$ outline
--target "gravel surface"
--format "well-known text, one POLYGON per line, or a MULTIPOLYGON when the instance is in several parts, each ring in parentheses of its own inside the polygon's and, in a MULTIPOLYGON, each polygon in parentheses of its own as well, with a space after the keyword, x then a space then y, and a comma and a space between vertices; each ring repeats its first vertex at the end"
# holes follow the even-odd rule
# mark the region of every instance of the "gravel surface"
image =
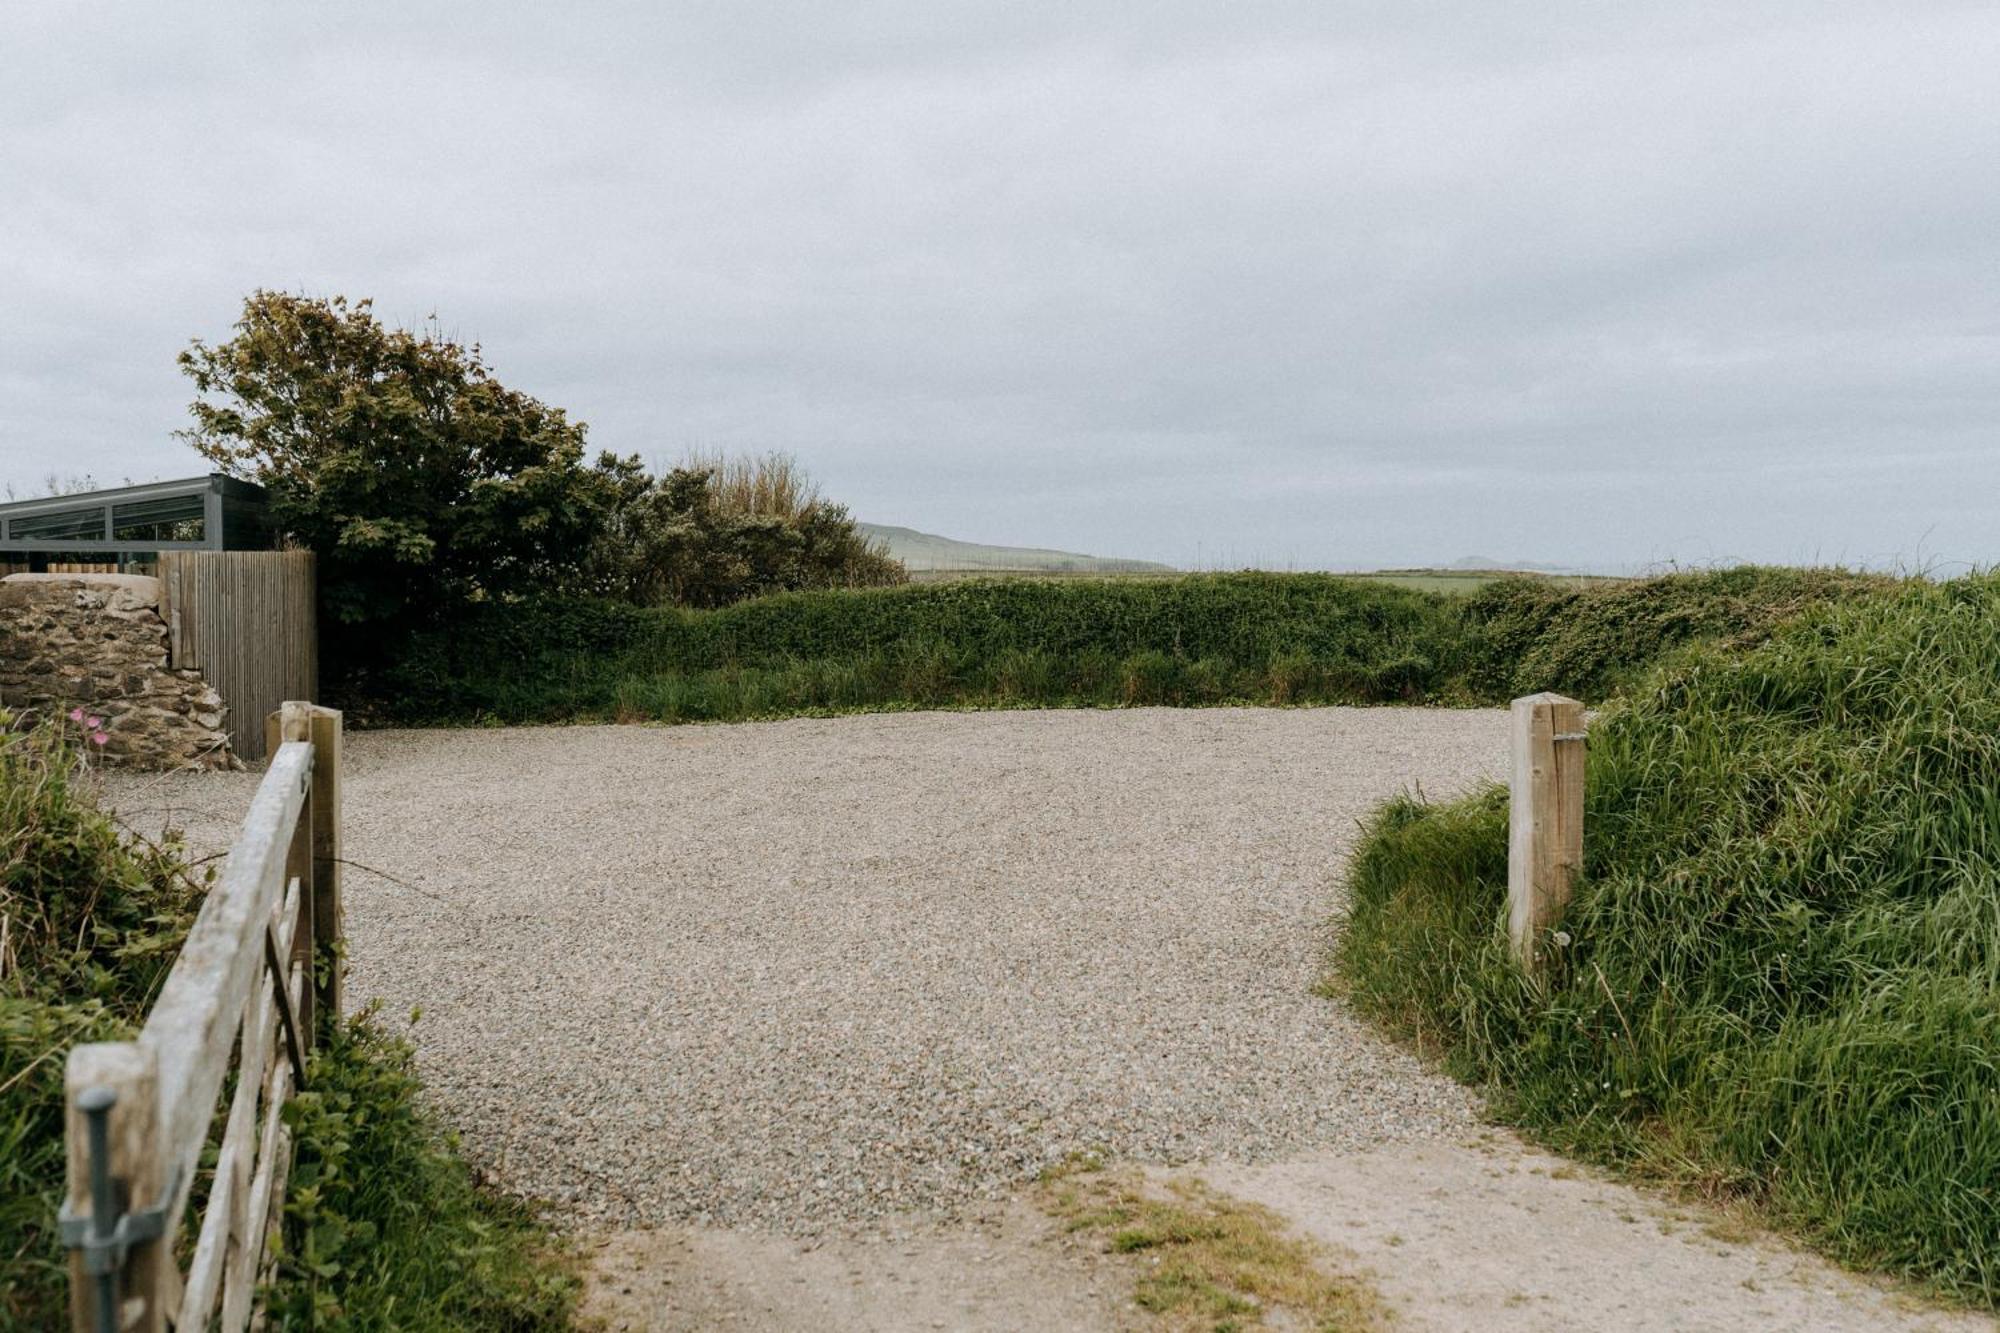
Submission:
MULTIPOLYGON (((1308 1149, 1461 1138, 1476 1125, 1474 1102, 1312 991, 1324 964, 1341 863, 1359 820, 1376 801, 1413 782, 1436 795, 1501 772, 1504 712, 1371 709, 926 713, 706 727, 352 733, 344 794, 347 855, 405 883, 349 870, 350 996, 422 1016, 416 1027, 426 1078, 473 1153, 512 1188, 551 1199, 593 1225, 675 1221, 771 1227, 799 1234, 1002 1195, 1049 1162, 1086 1148, 1163 1164, 1217 1158, 1257 1162, 1308 1149)), ((227 842, 258 776, 112 777, 110 798, 141 828, 173 816, 202 847, 227 842)))

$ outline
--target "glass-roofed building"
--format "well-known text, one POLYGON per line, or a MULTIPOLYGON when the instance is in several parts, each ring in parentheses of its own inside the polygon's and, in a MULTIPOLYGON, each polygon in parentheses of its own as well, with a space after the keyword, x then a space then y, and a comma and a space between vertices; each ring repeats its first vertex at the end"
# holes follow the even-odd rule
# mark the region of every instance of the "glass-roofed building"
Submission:
POLYGON ((43 572, 54 566, 105 564, 127 569, 151 565, 162 550, 265 550, 274 547, 275 532, 263 487, 219 474, 192 478, 0 504, 0 570, 43 572))

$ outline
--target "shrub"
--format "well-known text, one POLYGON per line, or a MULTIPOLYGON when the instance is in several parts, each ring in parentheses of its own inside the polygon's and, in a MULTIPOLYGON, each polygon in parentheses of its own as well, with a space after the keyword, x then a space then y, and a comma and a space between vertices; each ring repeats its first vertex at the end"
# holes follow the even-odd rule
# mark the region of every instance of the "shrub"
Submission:
POLYGON ((906 581, 903 567, 863 536, 845 508, 821 498, 801 469, 786 455, 703 461, 652 478, 635 458, 605 456, 598 464, 611 489, 605 524, 590 556, 584 582, 595 591, 640 605, 724 606, 759 594, 813 588, 892 585, 906 581))
POLYGON ((1477 698, 1499 700, 1548 689, 1592 701, 1604 699, 1683 643, 1717 638, 1748 647, 1805 609, 1885 588, 1891 580, 1834 569, 1745 567, 1578 585, 1537 578, 1509 578, 1489 584, 1466 600, 1462 671, 1466 690, 1477 698))
POLYGON ((2000 576, 1921 583, 1808 611, 1753 649, 1694 648, 1609 710, 1592 729, 1585 873, 1563 926, 1569 941, 1545 989, 1529 985, 1507 960, 1503 938, 1507 809, 1495 791, 1442 806, 1396 801, 1379 813, 1353 865, 1351 915, 1337 955, 1342 982, 1364 1010, 1441 1051, 1455 1072, 1492 1088, 1498 1109, 1561 1146, 1749 1199, 1846 1260, 1924 1277, 1989 1306, 2000 1301, 2000 680, 2000 576))

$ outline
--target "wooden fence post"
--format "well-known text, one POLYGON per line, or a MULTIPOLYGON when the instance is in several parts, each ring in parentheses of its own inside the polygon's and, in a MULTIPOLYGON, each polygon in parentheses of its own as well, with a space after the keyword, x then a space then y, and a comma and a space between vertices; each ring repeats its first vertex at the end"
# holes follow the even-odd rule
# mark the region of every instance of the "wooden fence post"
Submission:
POLYGON ((1515 699, 1511 706, 1511 756, 1508 921, 1510 943, 1520 963, 1533 972, 1541 967, 1540 940, 1558 923, 1570 897, 1574 877, 1582 866, 1585 741, 1585 708, 1581 702, 1550 692, 1515 699))
POLYGON ((310 709, 311 739, 316 750, 311 795, 314 889, 312 926, 317 952, 312 982, 316 1008, 323 1018, 316 1030, 315 1040, 323 1045, 342 1011, 344 926, 341 895, 342 867, 340 793, 344 720, 339 710, 315 706, 310 709))
MULTIPOLYGON (((316 861, 313 844, 314 804, 318 783, 309 779, 304 806, 287 855, 286 879, 299 882, 298 919, 293 923, 291 956, 285 964, 298 966, 307 978, 300 991, 296 1012, 298 1040, 310 1048, 318 1028, 314 988, 310 982, 318 950, 313 927, 316 919, 316 861)), ((279 742, 312 742, 312 705, 297 701, 286 701, 276 713, 279 742)), ((273 984, 282 987, 287 984, 284 973, 273 977, 273 984)), ((322 760, 315 747, 314 771, 322 760)))
POLYGON ((310 1025, 315 1045, 325 1043, 343 1002, 343 966, 339 955, 344 939, 341 887, 340 782, 344 728, 342 711, 293 701, 266 717, 267 752, 274 754, 282 741, 309 740, 315 748, 309 800, 311 852, 310 908, 301 929, 311 935, 312 976, 310 1010, 327 1018, 310 1025))
MULTIPOLYGON (((160 1136, 156 1056, 150 1047, 135 1043, 95 1043, 74 1047, 66 1063, 67 1212, 70 1217, 89 1218, 94 1213, 89 1124, 83 1103, 85 1093, 103 1089, 116 1096, 108 1114, 107 1169, 114 1186, 113 1208, 125 1215, 165 1206, 167 1155, 160 1136)), ((163 1333, 169 1311, 178 1307, 177 1269, 170 1261, 167 1244, 157 1238, 135 1246, 113 1277, 118 1309, 109 1322, 101 1322, 98 1279, 87 1272, 83 1251, 70 1251, 71 1322, 74 1333, 98 1333, 103 1326, 141 1333, 163 1333)))

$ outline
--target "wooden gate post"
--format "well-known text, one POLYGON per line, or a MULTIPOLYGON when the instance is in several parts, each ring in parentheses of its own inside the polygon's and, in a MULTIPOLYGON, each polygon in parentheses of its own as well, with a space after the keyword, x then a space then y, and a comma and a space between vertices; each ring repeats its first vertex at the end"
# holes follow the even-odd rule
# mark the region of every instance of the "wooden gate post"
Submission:
POLYGON ((1511 755, 1508 920, 1510 942, 1517 958, 1530 972, 1540 969, 1540 940, 1558 924, 1571 894, 1573 881, 1582 864, 1585 745, 1585 712, 1583 703, 1551 692, 1515 699, 1511 706, 1511 755))
POLYGON ((341 892, 341 834, 340 783, 342 762, 343 718, 341 711, 313 705, 310 710, 310 735, 315 751, 311 798, 314 889, 312 928, 317 950, 314 975, 315 1007, 322 1017, 315 1036, 316 1043, 325 1044, 343 1009, 344 925, 341 892))
POLYGON ((310 904, 300 933, 309 928, 312 944, 312 1010, 323 1017, 312 1026, 314 1044, 325 1044, 342 1007, 344 927, 341 894, 340 782, 344 732, 342 711, 290 700, 266 718, 267 751, 273 755, 284 740, 309 740, 315 748, 309 800, 311 852, 310 904))
MULTIPOLYGON (((67 1057, 65 1081, 67 1163, 66 1218, 91 1219, 82 1224, 88 1228, 166 1206, 167 1160, 159 1122, 157 1064, 152 1048, 136 1043, 95 1043, 76 1046, 67 1057), (115 1096, 108 1113, 106 1170, 113 1184, 113 1218, 95 1218, 87 1094, 115 1096)), ((168 1240, 154 1239, 135 1245, 112 1277, 118 1308, 107 1323, 99 1306, 100 1279, 87 1271, 84 1250, 72 1249, 70 1256, 71 1327, 77 1333, 96 1333, 108 1326, 126 1333, 163 1333, 169 1310, 178 1306, 177 1269, 168 1259, 168 1240)))

